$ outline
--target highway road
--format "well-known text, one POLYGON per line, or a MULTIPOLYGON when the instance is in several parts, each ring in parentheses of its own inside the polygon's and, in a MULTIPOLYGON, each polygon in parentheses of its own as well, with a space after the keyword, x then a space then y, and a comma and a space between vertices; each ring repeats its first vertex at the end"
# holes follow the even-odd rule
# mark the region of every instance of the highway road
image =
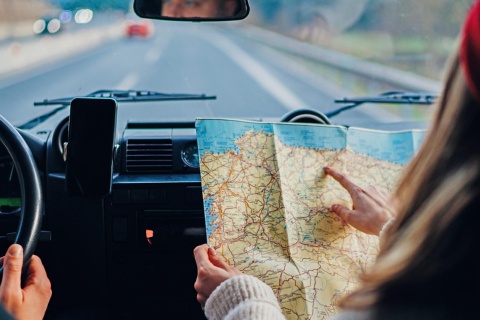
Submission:
MULTIPOLYGON (((117 32, 114 36, 105 37, 92 44, 90 40, 109 27, 93 28, 80 36, 72 32, 72 41, 79 49, 70 50, 54 59, 24 67, 21 71, 10 72, 0 76, 0 113, 15 125, 20 125, 56 107, 34 107, 32 102, 53 98, 81 96, 100 89, 132 89, 151 90, 169 93, 202 93, 218 96, 214 101, 186 101, 143 103, 125 103, 119 107, 129 115, 131 121, 159 121, 192 120, 198 118, 220 117, 250 119, 277 120, 289 111, 299 108, 310 108, 325 112, 336 108, 334 100, 350 93, 324 79, 310 70, 307 64, 298 63, 280 51, 253 40, 248 33, 252 30, 237 27, 238 23, 227 25, 220 23, 202 23, 154 22, 155 31, 149 39, 124 37, 122 21, 114 21, 117 32), (85 41, 85 49, 81 44, 85 41)), ((335 123, 378 128, 380 123, 400 120, 389 113, 358 109, 350 111, 333 119, 335 123)), ((56 40, 52 37, 31 39, 27 43, 40 43, 51 52, 64 49, 64 40, 56 40)), ((4 41, 0 46, 5 48, 13 44, 4 41)), ((1 64, 9 64, 8 59, 2 59, 1 64)), ((37 51, 30 49, 29 55, 35 55, 37 51)))

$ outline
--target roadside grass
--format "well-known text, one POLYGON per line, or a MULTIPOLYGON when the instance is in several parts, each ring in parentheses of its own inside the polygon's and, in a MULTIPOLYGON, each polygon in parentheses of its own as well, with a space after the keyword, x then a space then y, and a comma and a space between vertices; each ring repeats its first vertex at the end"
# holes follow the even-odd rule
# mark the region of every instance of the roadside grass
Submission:
POLYGON ((395 36, 385 33, 359 32, 353 32, 333 36, 318 42, 317 44, 327 48, 355 56, 367 60, 373 61, 404 70, 412 72, 437 80, 442 79, 445 64, 456 45, 456 39, 444 37, 429 38, 414 36, 395 36))

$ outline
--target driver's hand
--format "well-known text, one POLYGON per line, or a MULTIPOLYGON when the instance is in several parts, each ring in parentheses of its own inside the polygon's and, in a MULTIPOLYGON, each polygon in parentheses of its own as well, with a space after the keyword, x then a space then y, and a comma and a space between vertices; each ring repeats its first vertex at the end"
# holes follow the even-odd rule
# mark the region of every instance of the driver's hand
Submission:
POLYGON ((43 319, 50 299, 52 294, 51 284, 48 278, 44 267, 39 257, 34 255, 32 257, 26 275, 25 286, 21 288, 21 279, 23 260, 23 248, 17 244, 12 244, 9 248, 5 256, 0 259, 0 263, 3 263, 3 276, 0 288, 0 300, 6 310, 16 319, 26 319, 30 320, 35 319, 43 319))
POLYGON ((194 287, 197 292, 197 298, 203 309, 207 300, 218 285, 219 285, 224 281, 234 276, 243 274, 241 271, 225 262, 220 256, 218 256, 213 248, 209 248, 206 244, 198 246, 194 249, 194 255, 197 266, 197 278, 194 287))
POLYGON ((340 173, 329 167, 324 167, 325 172, 336 180, 348 191, 352 198, 353 206, 352 210, 338 204, 332 205, 332 211, 350 225, 358 230, 368 234, 379 235, 383 227, 390 219, 396 215, 394 207, 387 192, 380 190, 373 186, 362 188, 355 184, 345 175, 340 173))

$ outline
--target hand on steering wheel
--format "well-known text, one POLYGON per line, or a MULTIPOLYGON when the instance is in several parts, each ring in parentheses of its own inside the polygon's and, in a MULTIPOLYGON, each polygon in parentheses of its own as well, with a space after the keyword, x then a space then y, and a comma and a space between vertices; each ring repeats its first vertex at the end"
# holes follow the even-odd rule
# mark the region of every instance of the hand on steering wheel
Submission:
MULTIPOLYGON (((11 157, 18 174, 21 192, 22 203, 21 208, 21 215, 16 237, 14 242, 21 245, 24 253, 23 270, 28 269, 28 264, 37 244, 41 229, 41 222, 43 214, 44 206, 41 182, 39 173, 33 156, 28 146, 22 137, 15 128, 4 118, 0 115, 0 142, 3 143, 11 157)), ((0 277, 4 269, 0 268, 0 277)))
POLYGON ((32 256, 39 238, 44 207, 43 196, 40 177, 33 155, 25 141, 15 128, 7 120, 0 116, 0 141, 5 146, 12 159, 19 178, 22 202, 21 207, 21 215, 16 237, 13 245, 9 248, 5 257, 0 258, 2 265, 0 269, 0 277, 2 281, 0 285, 0 299, 4 307, 17 319, 43 319, 51 294, 50 283, 40 259, 36 256, 32 256), (22 269, 25 281, 22 289, 22 269))
POLYGON ((0 258, 0 263, 3 264, 4 270, 1 284, 0 285, 0 301, 2 306, 16 319, 26 319, 30 320, 43 318, 52 294, 51 285, 39 256, 32 255, 26 274, 26 278, 24 286, 21 285, 21 280, 23 261, 23 249, 19 244, 14 244, 9 247, 5 257, 0 258))

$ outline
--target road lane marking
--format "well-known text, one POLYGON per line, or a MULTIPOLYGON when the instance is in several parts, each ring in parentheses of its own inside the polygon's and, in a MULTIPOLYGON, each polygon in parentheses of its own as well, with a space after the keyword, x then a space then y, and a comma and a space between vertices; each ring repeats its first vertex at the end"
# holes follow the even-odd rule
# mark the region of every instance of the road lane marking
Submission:
MULTIPOLYGON (((266 52, 267 55, 272 59, 268 60, 279 67, 282 67, 286 70, 293 76, 304 82, 308 85, 312 86, 318 89, 333 100, 346 97, 354 96, 356 94, 313 72, 307 67, 301 64, 293 62, 292 60, 274 49, 265 46, 261 50, 266 52)), ((377 121, 384 122, 388 121, 395 122, 405 121, 405 119, 382 106, 372 104, 367 108, 361 108, 355 109, 360 113, 377 121)), ((327 112, 332 110, 324 110, 320 112, 327 112)), ((316 108, 319 106, 310 106, 316 108)))
POLYGON ((159 61, 161 57, 163 52, 162 49, 167 47, 171 37, 171 32, 166 30, 165 29, 161 36, 156 36, 154 40, 153 44, 149 50, 145 53, 145 58, 146 62, 150 64, 154 64, 158 62, 159 61))
POLYGON ((302 108, 309 108, 309 105, 283 84, 263 66, 243 50, 228 39, 218 33, 213 36, 209 36, 207 39, 214 45, 225 53, 225 54, 248 74, 273 97, 287 109, 292 110, 302 108))
POLYGON ((145 59, 148 63, 153 64, 154 64, 159 60, 161 56, 161 52, 159 48, 155 48, 155 47, 148 50, 145 55, 145 59))
POLYGON ((128 90, 134 88, 137 83, 138 83, 139 79, 139 78, 138 74, 134 73, 129 73, 115 86, 113 87, 116 88, 118 90, 128 90))

